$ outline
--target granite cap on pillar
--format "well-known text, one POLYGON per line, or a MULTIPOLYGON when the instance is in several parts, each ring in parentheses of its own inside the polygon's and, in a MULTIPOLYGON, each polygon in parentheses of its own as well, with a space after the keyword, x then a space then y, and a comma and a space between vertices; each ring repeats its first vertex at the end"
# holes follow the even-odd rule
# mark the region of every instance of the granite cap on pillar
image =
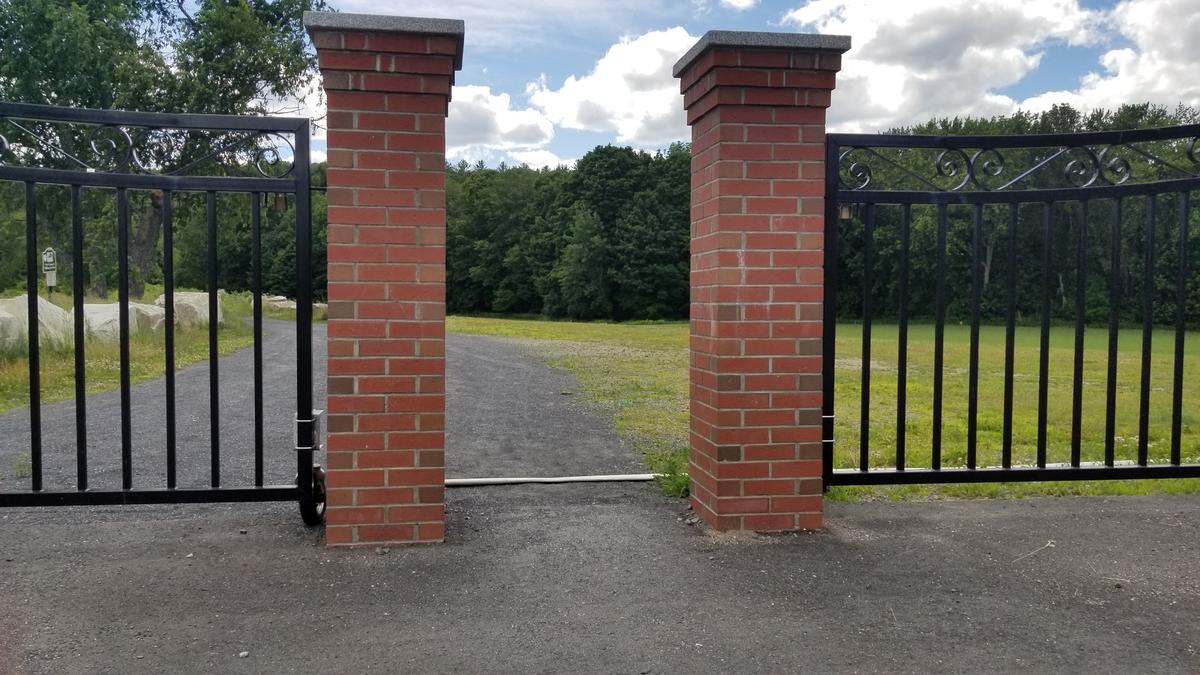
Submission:
POLYGON ((305 11, 303 15, 303 23, 310 35, 315 31, 344 31, 405 33, 452 37, 456 39, 458 48, 454 57, 454 68, 459 71, 462 67, 465 30, 464 20, 436 18, 331 12, 305 11))
POLYGON ((678 78, 698 59, 711 49, 718 48, 774 49, 805 50, 842 54, 851 48, 851 36, 795 33, 713 30, 705 33, 696 44, 677 61, 673 68, 673 75, 678 78))

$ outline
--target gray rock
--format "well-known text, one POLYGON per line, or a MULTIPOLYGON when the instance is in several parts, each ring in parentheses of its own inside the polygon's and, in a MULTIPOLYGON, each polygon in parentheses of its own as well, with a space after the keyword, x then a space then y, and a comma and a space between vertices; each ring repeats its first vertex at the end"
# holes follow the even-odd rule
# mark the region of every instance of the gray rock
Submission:
MULTIPOLYGON (((104 304, 84 304, 84 318, 87 331, 93 339, 114 342, 119 339, 119 306, 116 302, 104 304)), ((158 332, 162 330, 165 319, 165 309, 159 306, 140 303, 129 303, 129 326, 131 335, 142 332, 158 332)))
MULTIPOLYGON (((71 314, 38 295, 37 300, 39 343, 43 348, 58 348, 69 347, 73 342, 73 318, 71 314)), ((0 310, 14 318, 19 342, 5 342, 0 344, 8 349, 28 342, 28 319, 27 296, 23 294, 13 298, 0 299, 0 310)))
POLYGON ((275 309, 296 309, 296 302, 283 296, 264 296, 263 303, 265 307, 275 309))
MULTIPOLYGON (((180 328, 207 326, 209 321, 208 312, 209 296, 207 292, 174 292, 174 299, 175 325, 180 328)), ((223 323, 223 305, 218 301, 217 306, 217 324, 223 323)), ((165 308, 165 295, 160 295, 155 301, 155 305, 165 308)), ((222 292, 218 291, 218 299, 222 292)))
POLYGON ((11 350, 23 344, 25 340, 25 337, 21 323, 16 317, 5 311, 0 311, 0 350, 11 350))

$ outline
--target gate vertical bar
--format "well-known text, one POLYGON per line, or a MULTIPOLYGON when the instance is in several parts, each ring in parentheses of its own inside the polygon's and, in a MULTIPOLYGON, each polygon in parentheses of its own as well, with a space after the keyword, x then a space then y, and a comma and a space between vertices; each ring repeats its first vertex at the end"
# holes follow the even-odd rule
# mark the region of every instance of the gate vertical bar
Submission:
POLYGON ((36 492, 42 490, 42 439, 40 377, 40 333, 38 303, 40 293, 38 280, 37 223, 36 214, 37 204, 35 182, 25 182, 26 231, 26 281, 29 396, 31 476, 32 490, 36 492))
POLYGON ((1184 369, 1187 285, 1189 265, 1188 260, 1190 213, 1190 192, 1182 192, 1179 197, 1179 230, 1176 293, 1176 309, 1173 372, 1171 438, 1171 463, 1178 466, 1181 462, 1182 428, 1182 401, 1184 381, 1184 369))
POLYGON ((295 244, 296 252, 296 306, 297 425, 297 481, 301 502, 305 503, 313 499, 313 449, 316 444, 313 416, 312 385, 312 283, 311 259, 312 255, 310 169, 310 123, 306 120, 301 123, 295 133, 296 210, 295 244))
POLYGON ((1014 203, 1009 206, 1009 220, 1007 236, 1006 288, 1007 286, 1005 345, 1003 410, 1002 453, 1002 466, 1010 469, 1012 461, 1013 404, 1014 386, 1015 321, 1016 307, 1016 233, 1019 216, 1019 205, 1014 203))
POLYGON ((866 211, 863 250, 863 276, 861 293, 863 323, 862 327, 860 417, 859 423, 860 431, 859 471, 867 471, 869 467, 870 429, 871 368, 872 310, 873 271, 874 265, 873 255, 875 218, 875 204, 867 204, 866 211))
POLYGON ((83 240, 81 190, 79 185, 71 185, 72 264, 72 279, 74 330, 74 351, 75 407, 76 437, 77 490, 86 491, 88 486, 86 401, 87 397, 86 380, 84 298, 83 269, 83 240))
POLYGON ((1108 355, 1106 389, 1104 462, 1106 466, 1113 466, 1115 459, 1115 427, 1118 347, 1120 314, 1120 305, 1122 293, 1121 282, 1121 234, 1122 200, 1118 198, 1113 201, 1112 220, 1110 234, 1110 282, 1108 355))
POLYGON ((175 489, 177 484, 177 457, 175 355, 175 321, 173 247, 174 233, 173 210, 173 192, 165 189, 162 194, 163 222, 163 269, 164 291, 164 360, 165 389, 166 395, 165 418, 167 453, 167 489, 175 489))
MULTIPOLYGON (((253 192, 250 195, 251 209, 252 300, 253 362, 253 409, 254 467, 255 485, 259 487, 263 486, 263 444, 264 440, 263 427, 263 362, 262 339, 262 272, 261 239, 261 193, 253 192)), ((299 161, 299 152, 294 160, 299 161)))
POLYGON ((217 245, 218 236, 216 206, 216 192, 208 191, 206 195, 208 319, 210 436, 210 485, 215 488, 220 486, 220 440, 219 383, 218 304, 217 274, 218 268, 217 245))
POLYGON ((1157 210, 1157 201, 1155 195, 1148 195, 1147 201, 1146 228, 1142 290, 1142 307, 1143 321, 1139 418, 1138 463, 1144 467, 1148 462, 1148 447, 1150 404, 1151 355, 1153 326, 1153 293, 1155 257, 1154 253, 1157 210))
POLYGON ((982 283, 982 236, 983 204, 976 204, 973 212, 972 223, 972 277, 970 342, 969 346, 967 460, 967 467, 975 470, 977 463, 978 401, 980 325, 982 283))
POLYGON ((937 204, 937 240, 936 291, 933 400, 931 454, 931 463, 934 470, 941 469, 942 421, 944 374, 944 336, 946 308, 945 303, 945 286, 947 243, 947 208, 945 204, 937 204))
POLYGON ((1078 224, 1076 242, 1075 334, 1074 345, 1071 438, 1071 455, 1070 462, 1073 467, 1079 467, 1081 462, 1081 439, 1085 324, 1086 265, 1086 251, 1087 235, 1090 224, 1090 213, 1089 202, 1085 200, 1081 206, 1082 217, 1078 224))
POLYGON ((1042 241, 1042 294, 1039 350, 1036 461, 1039 468, 1046 467, 1047 443, 1049 358, 1051 311, 1051 255, 1053 203, 1047 202, 1043 204, 1042 241))
POLYGON ((120 384, 120 410, 122 486, 125 491, 133 488, 131 410, 131 401, 129 299, 129 207, 127 190, 119 187, 116 192, 118 239, 118 297, 120 384))
POLYGON ((903 471, 906 464, 907 377, 909 312, 909 294, 911 210, 911 204, 903 204, 901 216, 900 247, 899 311, 897 383, 896 470, 903 471))
POLYGON ((827 140, 825 158, 824 258, 823 265, 822 313, 823 317, 822 348, 822 462, 823 490, 827 490, 831 482, 834 468, 835 387, 836 331, 836 316, 838 289, 838 266, 840 243, 839 207, 837 197, 840 171, 839 148, 833 140, 827 140))

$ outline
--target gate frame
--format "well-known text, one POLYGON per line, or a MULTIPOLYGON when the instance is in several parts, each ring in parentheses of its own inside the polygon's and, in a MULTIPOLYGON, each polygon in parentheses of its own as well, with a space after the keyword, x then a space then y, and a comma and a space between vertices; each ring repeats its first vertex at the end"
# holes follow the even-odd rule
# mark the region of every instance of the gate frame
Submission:
MULTIPOLYGON (((905 466, 903 432, 898 435, 896 467, 869 467, 869 434, 862 434, 859 466, 855 469, 834 469, 834 394, 838 283, 837 272, 841 206, 866 205, 868 224, 875 205, 976 205, 977 215, 975 229, 978 244, 978 211, 986 205, 1054 204, 1175 193, 1186 195, 1200 188, 1200 163, 1197 158, 1200 124, 1160 128, 1056 134, 934 136, 836 133, 826 139, 825 237, 828 251, 823 272, 826 296, 823 370, 823 446, 824 486, 1146 479, 1200 477, 1200 464, 1181 464, 1179 420, 1183 386, 1181 365, 1186 309, 1177 306, 1171 464, 1149 464, 1146 452, 1145 426, 1148 412, 1148 352, 1142 353, 1141 440, 1137 465, 1117 464, 1112 452, 1114 402, 1115 334, 1120 322, 1114 310, 1110 311, 1109 396, 1106 458, 1100 467, 1080 460, 1076 446, 1069 466, 1047 465, 1045 432, 1046 418, 1045 370, 1048 349, 1049 309, 1043 302, 1039 416, 1038 466, 1011 466, 1011 444, 1007 442, 1002 467, 976 467, 972 439, 977 410, 975 384, 969 394, 968 467, 941 468, 935 439, 934 467, 913 469, 905 466), (873 186, 870 166, 852 160, 844 166, 851 153, 866 152, 884 165, 888 161, 872 149, 941 149, 936 168, 941 173, 943 156, 962 163, 960 184, 941 190, 918 175, 931 189, 922 191, 873 186), (1117 153, 1109 158, 1109 151, 1145 142, 1190 139, 1186 154, 1198 170, 1193 174, 1167 163, 1163 165, 1188 177, 1138 182, 1130 180, 1129 165, 1117 153), (1078 153, 1081 171, 1090 171, 1085 184, 1059 188, 1007 189, 1067 153, 1078 153), (1059 151, 1000 187, 989 186, 985 178, 997 159, 1002 172, 1004 161, 998 150, 1049 148, 1059 151), (843 176, 860 182, 850 186, 843 176)), ((863 424, 869 423, 870 333, 870 304, 864 307, 863 424)), ((1185 197, 1179 283, 1186 287, 1188 202, 1185 197)), ((1006 369, 1011 368, 1014 315, 1009 303, 1006 369)), ((977 353, 980 299, 973 300, 973 353, 977 353)), ((1011 425, 1011 370, 1007 370, 1005 425, 1011 425)), ((900 367, 899 404, 903 410, 906 372, 900 367)), ((901 307, 901 348, 905 349, 906 305, 901 307)), ((941 402, 935 392, 934 428, 940 424, 941 402)), ((1082 317, 1076 317, 1077 353, 1081 346, 1082 317)), ((1143 345, 1153 327, 1149 319, 1144 319, 1143 345)), ((1081 381, 1077 364, 1074 386, 1078 398, 1081 381)), ((971 360, 972 383, 976 382, 978 362, 971 360)), ((938 326, 944 325, 944 304, 939 306, 938 326)), ((939 226, 939 240, 945 243, 944 221, 939 226)), ((1050 212, 1047 208, 1044 227, 1050 228, 1050 212)), ((944 274, 939 279, 939 298, 944 284, 944 274)), ((1042 266, 1049 268, 1048 248, 1042 266)), ((1151 301, 1144 290, 1143 302, 1151 301)), ((955 173, 941 175, 958 179, 955 173)))
MULTIPOLYGON (((321 469, 313 464, 314 452, 319 449, 319 412, 312 409, 312 303, 311 274, 310 123, 307 118, 157 113, 75 108, 0 102, 0 119, 85 125, 117 133, 127 147, 114 147, 113 167, 93 167, 59 148, 45 148, 79 164, 82 170, 17 166, 1 163, 11 141, 0 145, 0 179, 26 184, 26 233, 32 484, 30 492, 0 492, 0 507, 286 501, 298 501, 305 524, 318 525, 323 517, 324 488, 321 469), (84 187, 115 189, 118 207, 120 380, 122 440, 122 490, 94 490, 88 489, 83 325, 82 257, 75 254, 74 285, 77 475, 76 491, 43 491, 41 452, 40 350, 37 313, 38 277, 34 259, 37 247, 36 184, 72 186, 72 233, 77 248, 83 248, 79 190, 84 187), (215 234, 217 225, 212 205, 217 193, 245 193, 253 198, 256 274, 254 304, 256 465, 254 487, 220 487, 220 449, 217 408, 217 352, 215 234), (153 191, 164 194, 164 270, 167 409, 167 488, 133 488, 130 417, 128 282, 128 203, 125 191, 129 189, 153 191), (209 194, 209 334, 211 446, 210 488, 176 488, 174 416, 174 321, 170 202, 173 192, 201 192, 209 194), (271 193, 292 193, 296 201, 297 371, 296 433, 297 481, 295 485, 263 485, 261 346, 262 292, 257 219, 259 198, 271 193), (248 134, 236 147, 260 138, 293 136, 291 166, 283 176, 271 176, 259 165, 260 177, 159 174, 141 163, 136 145, 146 134, 161 130, 240 132, 248 134)), ((214 155, 209 155, 177 170, 182 171, 214 155)))

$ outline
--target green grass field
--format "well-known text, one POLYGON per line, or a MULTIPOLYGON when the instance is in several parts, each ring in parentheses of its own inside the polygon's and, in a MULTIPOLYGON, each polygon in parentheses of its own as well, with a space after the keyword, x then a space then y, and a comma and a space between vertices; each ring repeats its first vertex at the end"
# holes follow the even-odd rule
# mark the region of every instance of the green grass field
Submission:
MULTIPOLYGON (((679 463, 686 450, 688 420, 687 323, 625 324, 585 323, 450 316, 447 330, 528 340, 550 364, 575 373, 589 398, 612 413, 618 430, 649 456, 652 470, 679 463)), ((1117 494, 1200 490, 1200 480, 1177 480, 838 488, 830 493, 833 498, 897 498, 1007 496, 1038 494, 1117 494)), ((872 329, 871 440, 873 466, 891 466, 895 462, 897 326, 876 324, 872 329)), ((835 463, 839 467, 857 466, 859 448, 861 379, 861 326, 845 324, 838 326, 835 404, 837 408, 835 463)), ((910 326, 908 359, 907 466, 929 466, 932 410, 933 326, 910 326)), ((979 395, 979 466, 999 465, 1003 418, 1004 328, 997 325, 981 328, 979 395)), ((957 325, 946 327, 943 429, 943 466, 965 465, 969 328, 957 325)), ((1014 388, 1014 463, 1032 463, 1035 458, 1039 330, 1034 326, 1017 328, 1014 388)), ((1048 462, 1069 461, 1074 328, 1065 326, 1051 329, 1048 422, 1048 462)), ((1102 460, 1104 444, 1107 329, 1088 329, 1085 339, 1082 453, 1084 461, 1102 460)), ((1116 430, 1118 459, 1136 458, 1142 331, 1130 328, 1119 333, 1116 430)), ((1159 330, 1153 335, 1149 451, 1152 462, 1169 458, 1173 332, 1159 330)), ((1182 446, 1185 461, 1200 462, 1200 336, 1192 333, 1186 343, 1182 446)))
MULTIPOLYGON (((73 350, 43 350, 40 355, 41 401, 45 404, 73 398, 75 385, 73 350)), ((85 379, 89 395, 117 389, 120 379, 119 344, 88 340, 85 346, 85 379)), ((226 295, 223 300, 224 320, 219 330, 218 351, 224 355, 251 345, 253 341, 252 329, 245 319, 251 314, 249 300, 237 295, 226 295)), ((133 384, 163 376, 165 364, 164 335, 136 334, 130 338, 130 374, 133 384)), ((8 355, 0 359, 0 412, 28 405, 28 360, 22 355, 8 355)), ((194 328, 175 332, 176 367, 182 368, 208 358, 208 328, 194 328)), ((66 308, 71 308, 71 296, 56 293, 52 301, 66 308)), ((146 301, 153 302, 158 291, 147 288, 146 301)), ((103 301, 89 297, 88 302, 103 301)))

